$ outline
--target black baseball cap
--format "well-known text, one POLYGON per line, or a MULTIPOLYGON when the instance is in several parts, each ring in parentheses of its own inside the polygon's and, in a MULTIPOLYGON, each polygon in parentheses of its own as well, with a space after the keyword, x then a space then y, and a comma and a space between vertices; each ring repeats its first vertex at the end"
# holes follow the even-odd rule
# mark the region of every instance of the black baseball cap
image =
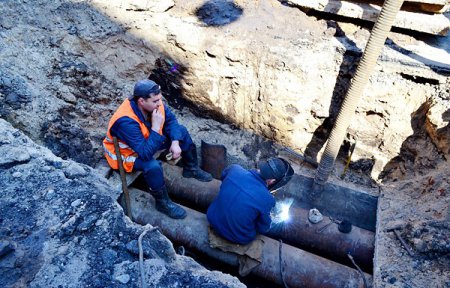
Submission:
POLYGON ((144 79, 137 82, 134 87, 133 96, 135 98, 147 98, 151 97, 151 94, 158 95, 161 91, 160 86, 155 82, 151 80, 147 79, 144 79))

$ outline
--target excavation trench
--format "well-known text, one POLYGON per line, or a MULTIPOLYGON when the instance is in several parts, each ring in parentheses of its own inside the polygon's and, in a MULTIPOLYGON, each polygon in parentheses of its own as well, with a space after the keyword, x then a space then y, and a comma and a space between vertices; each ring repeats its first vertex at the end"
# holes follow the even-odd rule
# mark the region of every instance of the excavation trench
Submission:
MULTIPOLYGON (((276 196, 277 199, 286 198, 295 199, 290 210, 290 221, 283 224, 282 229, 265 235, 267 240, 264 250, 268 255, 264 255, 267 267, 263 266, 255 271, 255 275, 262 277, 281 285, 279 274, 279 263, 275 258, 279 256, 279 239, 283 241, 286 253, 283 266, 286 270, 286 277, 301 280, 291 280, 289 287, 323 287, 325 280, 328 286, 324 287, 339 287, 337 279, 344 281, 352 278, 356 281, 350 287, 357 287, 362 283, 356 282, 362 279, 350 261, 347 254, 351 255, 357 264, 366 272, 371 273, 373 265, 374 243, 375 235, 372 231, 375 221, 376 197, 346 188, 332 185, 327 186, 328 190, 322 195, 321 202, 309 203, 306 196, 314 179, 296 175, 290 184, 276 196), (329 221, 327 216, 320 224, 311 224, 308 220, 308 209, 313 206, 317 207, 326 214, 340 220, 349 220, 353 225, 350 233, 341 233, 335 223, 328 225, 329 221), (323 201, 330 201, 331 205, 326 205, 323 201), (312 262, 320 263, 317 268, 312 262), (285 267, 293 265, 290 269, 285 267), (306 267, 301 269, 297 267, 306 267)), ((135 221, 141 224, 151 224, 160 227, 168 238, 190 249, 229 265, 236 266, 237 258, 209 247, 207 233, 208 224, 204 214, 207 208, 219 191, 220 181, 216 180, 206 183, 181 177, 181 168, 163 163, 167 186, 172 198, 178 202, 193 209, 187 208, 189 215, 185 220, 172 220, 158 213, 153 207, 152 197, 138 189, 133 189, 132 206, 132 216, 135 221)), ((138 179, 132 186, 146 190, 142 179, 138 179)))

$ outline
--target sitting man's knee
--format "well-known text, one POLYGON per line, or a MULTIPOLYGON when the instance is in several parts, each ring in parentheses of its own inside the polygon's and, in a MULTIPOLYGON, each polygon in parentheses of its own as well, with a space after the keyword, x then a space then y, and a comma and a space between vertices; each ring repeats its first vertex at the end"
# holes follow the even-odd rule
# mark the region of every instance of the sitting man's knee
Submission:
POLYGON ((162 168, 159 161, 152 159, 153 160, 145 161, 143 164, 143 169, 145 173, 149 173, 159 171, 163 170, 162 169, 162 168))

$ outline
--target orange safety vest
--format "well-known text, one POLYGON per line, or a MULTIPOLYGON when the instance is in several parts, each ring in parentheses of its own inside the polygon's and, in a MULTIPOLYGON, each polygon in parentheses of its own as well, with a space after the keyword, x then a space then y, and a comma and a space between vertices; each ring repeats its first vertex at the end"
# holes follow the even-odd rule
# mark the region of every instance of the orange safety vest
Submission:
MULTIPOLYGON (((103 141, 103 145, 105 152, 105 157, 111 168, 118 169, 118 163, 116 155, 114 146, 113 137, 110 132, 111 128, 118 119, 125 116, 130 118, 136 121, 140 126, 141 131, 145 139, 148 139, 150 132, 143 122, 139 118, 134 112, 130 102, 127 98, 119 107, 113 115, 109 123, 106 136, 103 141)), ((134 162, 138 156, 136 152, 129 146, 124 142, 118 139, 119 148, 123 163, 124 170, 127 172, 131 172, 133 170, 134 162)), ((161 100, 161 105, 159 106, 159 110, 162 114, 165 120, 165 113, 164 106, 161 100)), ((162 131, 164 123, 164 119, 160 131, 157 132, 162 136, 162 131)))

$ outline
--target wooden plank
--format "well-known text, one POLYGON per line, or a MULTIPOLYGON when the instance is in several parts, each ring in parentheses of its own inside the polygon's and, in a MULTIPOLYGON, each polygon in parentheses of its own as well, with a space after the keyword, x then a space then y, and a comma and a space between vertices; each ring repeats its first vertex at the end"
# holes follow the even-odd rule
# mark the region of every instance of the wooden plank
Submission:
MULTIPOLYGON (((334 0, 290 0, 289 3, 296 6, 339 15, 352 18, 361 19, 373 22, 375 22, 381 10, 381 6, 373 4, 360 3, 334 0)), ((444 14, 427 14, 404 11, 399 11, 393 25, 395 27, 407 29, 435 35, 446 35, 450 27, 450 20, 444 14)))
POLYGON ((404 2, 417 3, 422 3, 429 4, 440 5, 444 6, 449 3, 448 2, 447 0, 409 0, 404 2))
MULTIPOLYGON (((121 181, 120 175, 118 170, 113 170, 110 177, 108 178, 108 182, 109 182, 111 186, 115 187, 116 189, 121 191, 122 190, 121 181)), ((128 187, 132 182, 133 182, 140 176, 142 172, 140 171, 134 171, 136 172, 126 173, 126 181, 128 187)))
MULTIPOLYGON (((420 4, 420 10, 422 11, 436 13, 443 13, 449 10, 449 4, 445 5, 440 5, 425 3, 417 3, 420 4)), ((410 4, 414 4, 416 3, 412 3, 410 4)))
MULTIPOLYGON (((411 0, 409 1, 404 1, 404 2, 401 8, 402 11, 419 12, 423 12, 442 13, 448 10, 449 5, 447 0, 411 0)), ((385 1, 382 0, 346 0, 349 2, 362 3, 369 4, 373 4, 377 5, 381 7, 385 1)))
MULTIPOLYGON (((408 3, 423 3, 437 5, 444 6, 449 3, 448 2, 447 0, 406 0, 403 2, 408 3)), ((381 0, 352 0, 353 2, 368 3, 382 4, 385 1, 381 0)))

